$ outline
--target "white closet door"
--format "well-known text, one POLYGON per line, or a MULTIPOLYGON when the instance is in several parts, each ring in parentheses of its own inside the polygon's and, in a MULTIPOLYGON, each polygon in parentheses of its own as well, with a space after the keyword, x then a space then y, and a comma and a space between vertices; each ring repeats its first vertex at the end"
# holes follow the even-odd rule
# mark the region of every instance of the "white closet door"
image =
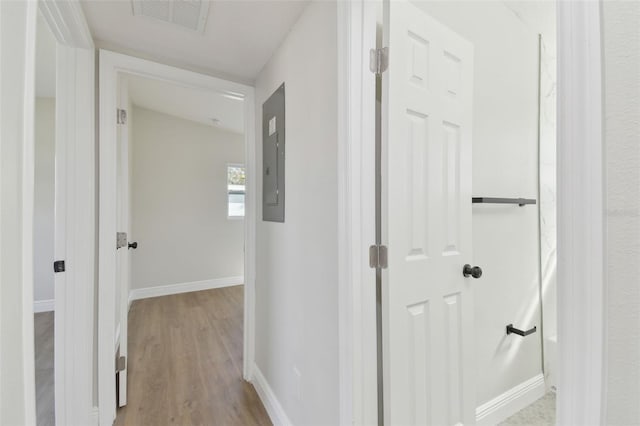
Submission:
POLYGON ((463 277, 463 265, 472 262, 471 205, 471 177, 473 48, 471 44, 408 2, 395 0, 385 3, 385 46, 389 46, 389 68, 383 75, 383 177, 383 242, 388 245, 389 263, 383 277, 385 425, 447 425, 475 423, 473 288, 479 281, 463 277))

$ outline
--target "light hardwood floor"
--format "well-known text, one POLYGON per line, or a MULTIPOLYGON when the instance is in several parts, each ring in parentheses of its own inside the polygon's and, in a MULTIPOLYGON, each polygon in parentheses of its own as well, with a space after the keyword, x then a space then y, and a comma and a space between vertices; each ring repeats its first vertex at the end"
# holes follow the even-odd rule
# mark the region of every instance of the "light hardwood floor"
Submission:
POLYGON ((243 286, 237 286, 133 301, 129 315, 128 405, 118 410, 115 424, 119 426, 204 425, 271 425, 269 418, 253 386, 242 379, 243 319, 243 286))
POLYGON ((37 426, 53 426, 55 422, 54 389, 54 312, 34 313, 34 338, 35 360, 36 400, 36 404, 37 426))

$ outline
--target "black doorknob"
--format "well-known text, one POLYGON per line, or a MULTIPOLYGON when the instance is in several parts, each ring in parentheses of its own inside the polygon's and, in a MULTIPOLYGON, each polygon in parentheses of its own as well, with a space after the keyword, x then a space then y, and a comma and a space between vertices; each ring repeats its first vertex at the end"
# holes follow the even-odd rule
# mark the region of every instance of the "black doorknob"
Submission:
POLYGON ((137 249, 138 243, 136 242, 132 242, 134 243, 128 243, 128 248, 131 249, 137 249))
POLYGON ((466 277, 472 276, 474 278, 480 278, 482 275, 482 269, 478 266, 472 266, 468 264, 465 264, 463 268, 463 276, 466 277))

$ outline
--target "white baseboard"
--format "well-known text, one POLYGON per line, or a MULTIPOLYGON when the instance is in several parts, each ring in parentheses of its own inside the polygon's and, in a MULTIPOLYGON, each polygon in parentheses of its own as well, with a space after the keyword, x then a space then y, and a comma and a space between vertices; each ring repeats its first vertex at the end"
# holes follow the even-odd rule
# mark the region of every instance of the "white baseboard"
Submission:
POLYGON ((476 420, 478 425, 496 425, 524 408, 534 402, 545 394, 544 374, 540 374, 516 386, 495 398, 476 408, 476 420))
POLYGON ((207 280, 182 283, 135 289, 130 290, 129 295, 129 305, 135 300, 177 294, 212 289, 240 285, 244 284, 244 276, 237 276, 235 277, 230 277, 207 280))
POLYGON ((34 301, 34 313, 38 313, 45 312, 54 311, 55 307, 55 299, 50 299, 48 300, 42 300, 34 301))
POLYGON ((265 378, 256 364, 253 364, 252 377, 251 381, 271 420, 274 426, 291 426, 292 424, 283 408, 265 378))

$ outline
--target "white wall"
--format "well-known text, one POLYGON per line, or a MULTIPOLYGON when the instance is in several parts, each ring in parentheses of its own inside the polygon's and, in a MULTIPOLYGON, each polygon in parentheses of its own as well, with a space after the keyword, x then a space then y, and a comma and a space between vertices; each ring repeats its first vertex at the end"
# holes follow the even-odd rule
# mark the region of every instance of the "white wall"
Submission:
MULTIPOLYGON (((339 423, 338 360, 338 282, 337 188, 337 10, 335 2, 311 2, 285 40, 260 73, 256 81, 256 134, 261 135, 262 104, 284 81, 286 88, 286 190, 285 223, 262 222, 261 201, 258 205, 256 237, 257 248, 256 298, 256 363, 293 424, 335 425, 339 423), (300 372, 299 384, 294 369, 300 372)), ((258 136, 258 164, 262 164, 261 136, 258 136)), ((259 170, 258 194, 262 184, 259 170)))
POLYGON ((34 218, 34 301, 42 301, 54 299, 54 274, 53 270, 54 252, 54 201, 55 179, 55 98, 37 98, 35 106, 35 179, 34 218))
MULTIPOLYGON (((426 12, 474 44, 473 177, 473 196, 537 198, 538 76, 538 33, 524 22, 520 16, 502 2, 415 2, 426 12)), ((473 206, 473 258, 468 262, 483 267, 483 277, 474 282, 477 378, 477 404, 483 404, 542 372, 540 333, 524 338, 504 333, 506 325, 512 323, 518 328, 527 329, 540 324, 538 226, 537 206, 487 205, 473 206)))
POLYGON ((604 107, 605 121, 606 194, 607 212, 606 268, 607 358, 606 387, 607 423, 611 425, 623 425, 640 424, 640 304, 640 69, 640 2, 603 2, 604 107))
POLYGON ((226 163, 244 163, 244 136, 134 106, 132 112, 131 167, 131 200, 132 228, 130 241, 138 241, 138 250, 131 250, 132 276, 131 288, 135 289, 213 279, 242 276, 244 267, 243 252, 243 221, 227 219, 226 163))

